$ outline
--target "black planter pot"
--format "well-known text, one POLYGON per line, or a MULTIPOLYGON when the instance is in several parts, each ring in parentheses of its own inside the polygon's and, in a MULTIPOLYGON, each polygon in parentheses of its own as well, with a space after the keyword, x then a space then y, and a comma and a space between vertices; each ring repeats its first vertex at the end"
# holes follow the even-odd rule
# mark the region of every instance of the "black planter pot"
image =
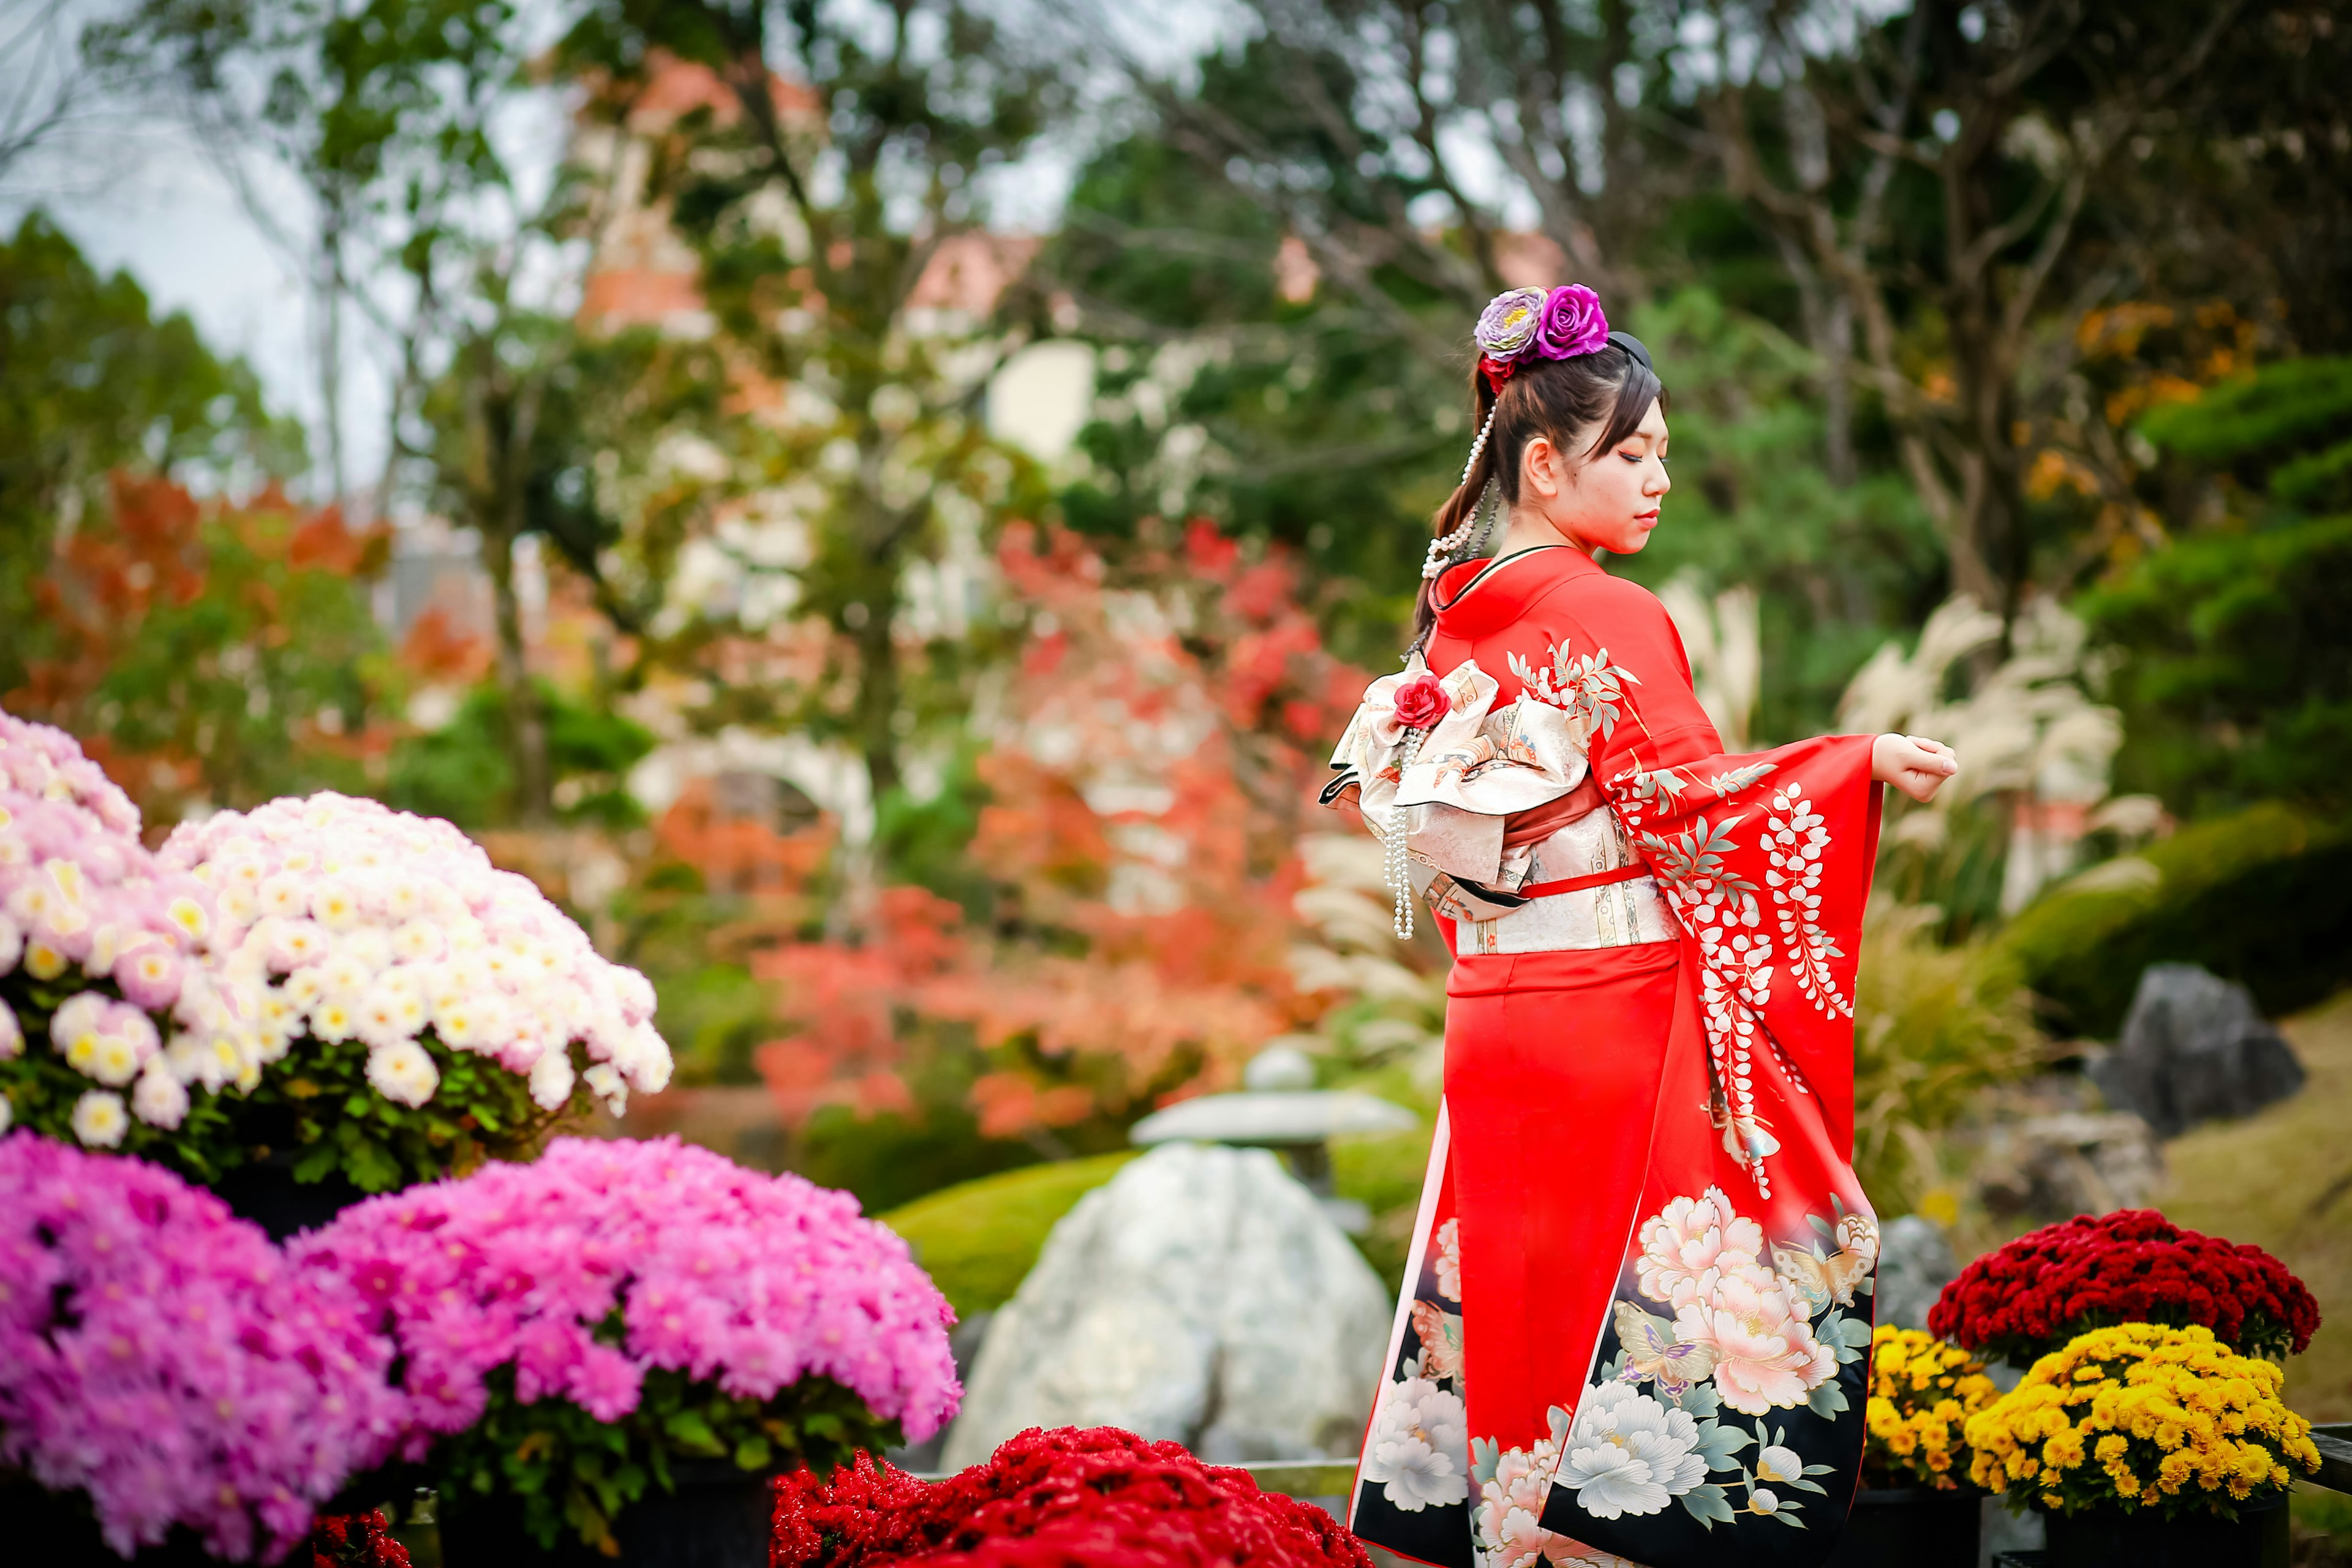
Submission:
POLYGON ((163 1544, 144 1549, 127 1563, 104 1542, 85 1494, 51 1492, 15 1472, 0 1472, 0 1561, 57 1568, 215 1568, 215 1560, 205 1552, 191 1531, 176 1527, 163 1544))
POLYGON ((316 1184, 298 1183, 293 1175, 294 1152, 275 1151, 266 1159, 228 1171, 212 1186, 236 1214, 260 1226, 274 1242, 282 1242, 298 1232, 320 1226, 368 1195, 337 1171, 316 1184))
POLYGON ((1973 1489, 1940 1490, 1924 1488, 1860 1489, 1824 1568, 1976 1568, 1983 1494, 1973 1489))
POLYGON ((561 1536, 554 1549, 543 1548, 524 1530, 520 1502, 504 1496, 451 1508, 446 1499, 439 1513, 443 1568, 766 1568, 772 1507, 770 1474, 746 1472, 722 1460, 672 1465, 676 1490, 665 1493, 656 1486, 621 1513, 614 1530, 621 1549, 617 1558, 604 1556, 570 1534, 561 1536))
POLYGON ((2240 1505, 2235 1521, 2203 1513, 2185 1513, 2168 1521, 2153 1509, 2124 1513, 2120 1509, 2100 1508, 2077 1514, 2047 1514, 2047 1568, 2104 1568, 2114 1563, 2139 1568, 2288 1568, 2290 1558, 2289 1509, 2284 1492, 2261 1502, 2240 1505))

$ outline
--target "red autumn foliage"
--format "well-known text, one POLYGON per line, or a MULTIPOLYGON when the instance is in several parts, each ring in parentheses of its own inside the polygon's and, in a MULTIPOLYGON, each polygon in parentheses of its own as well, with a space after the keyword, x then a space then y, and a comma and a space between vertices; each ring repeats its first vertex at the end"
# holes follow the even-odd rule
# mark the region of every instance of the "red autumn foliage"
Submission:
POLYGON ((1370 1568, 1367 1553, 1349 1533, 1318 1508, 1260 1490, 1244 1470, 1203 1465, 1176 1443, 1146 1441, 1114 1428, 1025 1431, 1008 1441, 985 1463, 934 1484, 877 1465, 865 1454, 827 1481, 804 1469, 778 1479, 770 1568, 881 1568, 899 1564, 957 1568, 1370 1568))
POLYGON ((2271 1254, 2252 1244, 2233 1244, 2174 1226, 2155 1210, 2122 1210, 2101 1216, 2081 1215, 2028 1234, 1970 1263, 1943 1291, 1928 1315, 1928 1331, 1978 1352, 2026 1363, 2089 1329, 2132 1321, 2178 1326, 2200 1325, 2240 1351, 2279 1357, 2305 1351, 2319 1323, 2319 1310, 2309 1290, 2271 1254))
POLYGON ((783 1008, 799 1028, 761 1051, 761 1067, 792 1120, 828 1101, 881 1107, 908 1017, 964 1024, 998 1063, 971 1091, 984 1133, 1002 1137, 1131 1110, 1139 1099, 1223 1088, 1265 1038, 1313 1018, 1318 1005, 1292 984, 1286 954, 1304 928, 1291 903, 1304 879, 1293 847, 1323 770, 1321 746, 1342 728, 1368 678, 1325 651, 1294 565, 1280 554, 1254 562, 1206 521, 1192 523, 1175 550, 1145 550, 1115 564, 1074 533, 1020 525, 1006 529, 997 560, 1009 601, 1026 612, 1028 634, 980 773, 990 793, 970 852, 1001 889, 992 920, 971 927, 954 905, 893 889, 867 913, 855 940, 786 944, 755 962, 755 971, 781 983, 783 1008))

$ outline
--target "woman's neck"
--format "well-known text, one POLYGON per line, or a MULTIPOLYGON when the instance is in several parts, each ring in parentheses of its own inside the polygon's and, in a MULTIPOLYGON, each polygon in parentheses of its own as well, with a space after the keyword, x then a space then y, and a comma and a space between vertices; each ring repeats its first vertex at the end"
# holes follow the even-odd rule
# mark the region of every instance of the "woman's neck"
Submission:
POLYGON ((1586 548, 1580 542, 1563 533, 1547 518, 1532 507, 1514 506, 1508 513, 1506 530, 1496 552, 1497 557, 1533 548, 1563 545, 1582 550, 1586 548))

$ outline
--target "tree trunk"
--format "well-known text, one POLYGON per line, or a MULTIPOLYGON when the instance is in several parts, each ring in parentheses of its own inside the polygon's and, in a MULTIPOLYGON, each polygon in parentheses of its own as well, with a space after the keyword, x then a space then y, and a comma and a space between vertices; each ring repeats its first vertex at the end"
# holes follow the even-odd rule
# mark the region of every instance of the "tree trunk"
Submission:
POLYGON ((511 758, 516 771, 518 818, 524 826, 542 826, 551 820, 552 807, 545 717, 528 668, 519 596, 514 587, 514 551, 518 534, 510 520, 501 519, 495 527, 485 518, 480 526, 483 562, 492 582, 498 635, 497 674, 505 700, 510 730, 511 758))

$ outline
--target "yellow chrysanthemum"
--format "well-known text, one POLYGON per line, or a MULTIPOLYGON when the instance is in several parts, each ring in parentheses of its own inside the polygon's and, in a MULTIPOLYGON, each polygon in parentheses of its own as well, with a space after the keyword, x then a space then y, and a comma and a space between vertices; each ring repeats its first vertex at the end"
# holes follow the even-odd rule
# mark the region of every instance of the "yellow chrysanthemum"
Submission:
POLYGON ((1965 1417, 1962 1436, 1973 1453, 1969 1474, 1980 1485, 2029 1491, 2050 1507, 2076 1508, 2111 1500, 2136 1508, 2155 1495, 2223 1494, 2238 1501, 2287 1486, 2296 1468, 2314 1471, 2318 1462, 2307 1423, 2279 1402, 2282 1373, 2270 1363, 2236 1355, 2204 1329, 2125 1324, 2088 1331, 2039 1361, 2017 1388, 1965 1417))

